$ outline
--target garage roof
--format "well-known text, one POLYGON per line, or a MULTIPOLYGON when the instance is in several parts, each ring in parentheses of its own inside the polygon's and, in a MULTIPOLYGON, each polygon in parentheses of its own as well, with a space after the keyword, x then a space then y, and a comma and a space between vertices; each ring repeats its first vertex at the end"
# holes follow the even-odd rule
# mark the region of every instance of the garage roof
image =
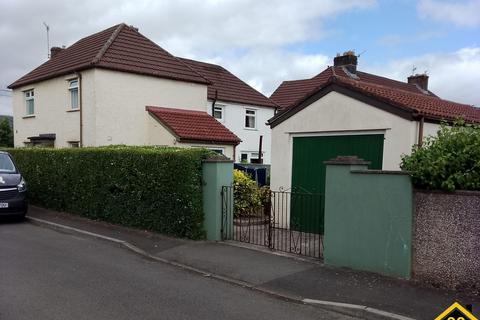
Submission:
POLYGON ((211 143, 236 145, 242 141, 232 132, 211 116, 205 112, 170 108, 147 106, 146 109, 149 113, 159 121, 175 136, 182 142, 192 142, 211 143))
POLYGON ((209 81, 178 59, 138 32, 136 28, 122 23, 81 39, 65 49, 61 49, 49 60, 11 84, 8 88, 14 88, 78 71, 96 67, 157 77, 196 83, 208 84, 209 81))
POLYGON ((358 71, 353 76, 342 67, 329 67, 313 78, 301 80, 283 82, 270 97, 274 101, 281 106, 282 111, 268 122, 274 126, 286 119, 300 107, 310 98, 321 90, 337 90, 342 87, 342 93, 355 93, 357 97, 361 95, 389 105, 400 110, 399 112, 410 113, 412 117, 419 116, 434 120, 454 120, 461 118, 469 122, 480 123, 480 108, 441 99, 431 92, 423 90, 416 85, 402 82, 358 71))

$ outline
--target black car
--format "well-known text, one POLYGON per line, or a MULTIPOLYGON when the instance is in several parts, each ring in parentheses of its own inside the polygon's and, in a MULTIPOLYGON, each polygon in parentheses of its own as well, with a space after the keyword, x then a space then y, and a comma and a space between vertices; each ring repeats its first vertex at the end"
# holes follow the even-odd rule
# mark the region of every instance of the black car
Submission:
POLYGON ((28 209, 27 192, 26 184, 21 174, 16 167, 10 154, 9 153, 0 151, 0 216, 16 216, 22 218, 26 215, 28 209))

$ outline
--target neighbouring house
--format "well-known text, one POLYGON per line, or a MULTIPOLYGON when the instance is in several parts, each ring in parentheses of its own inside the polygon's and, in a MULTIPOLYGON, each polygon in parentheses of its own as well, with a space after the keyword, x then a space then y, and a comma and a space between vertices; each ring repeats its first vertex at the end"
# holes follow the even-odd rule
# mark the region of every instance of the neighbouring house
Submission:
POLYGON ((11 84, 9 88, 13 89, 13 105, 15 128, 15 147, 30 146, 70 147, 124 144, 129 145, 161 145, 187 147, 206 147, 223 153, 232 159, 251 161, 258 157, 259 136, 263 136, 263 154, 265 159, 270 159, 270 128, 264 123, 273 116, 276 104, 220 66, 175 57, 138 32, 136 28, 122 23, 84 38, 66 48, 53 47, 48 61, 11 84), (245 139, 238 152, 236 146, 245 139))
POLYGON ((451 121, 462 118, 468 122, 480 122, 480 109, 469 105, 443 100, 428 90, 428 76, 424 74, 410 76, 407 82, 401 82, 357 70, 357 57, 351 51, 334 59, 334 66, 329 67, 317 75, 309 79, 283 82, 269 98, 280 106, 280 110, 269 122, 272 129, 272 150, 271 185, 274 190, 281 188, 323 193, 325 186, 325 166, 323 162, 339 156, 357 156, 371 162, 370 169, 398 170, 402 154, 409 154, 414 144, 421 144, 424 136, 436 134, 442 120, 451 121))
POLYGON ((262 162, 266 164, 270 164, 271 154, 271 132, 270 127, 266 124, 268 120, 274 116, 277 105, 262 94, 254 89, 224 68, 218 65, 186 59, 180 59, 211 82, 208 88, 208 101, 207 112, 214 117, 237 135, 243 141, 237 146, 236 157, 234 161, 247 163, 258 162, 260 145, 260 137, 262 137, 262 162))

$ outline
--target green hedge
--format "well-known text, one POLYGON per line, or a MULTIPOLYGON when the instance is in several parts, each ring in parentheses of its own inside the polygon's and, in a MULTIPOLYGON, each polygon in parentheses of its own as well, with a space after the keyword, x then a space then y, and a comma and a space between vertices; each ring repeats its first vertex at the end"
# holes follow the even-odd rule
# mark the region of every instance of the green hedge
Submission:
POLYGON ((204 238, 202 200, 202 179, 201 162, 212 152, 202 149, 189 149, 117 146, 97 148, 41 149, 26 148, 5 150, 12 154, 17 165, 26 179, 31 203, 44 207, 76 214, 117 224, 156 231, 167 234, 195 239, 204 238))
POLYGON ((428 189, 437 189, 450 191, 459 190, 480 190, 480 125, 465 124, 463 121, 459 121, 450 126, 443 123, 436 136, 427 137, 421 147, 414 146, 411 155, 403 155, 401 168, 410 172, 412 176, 412 181, 417 188, 428 189))

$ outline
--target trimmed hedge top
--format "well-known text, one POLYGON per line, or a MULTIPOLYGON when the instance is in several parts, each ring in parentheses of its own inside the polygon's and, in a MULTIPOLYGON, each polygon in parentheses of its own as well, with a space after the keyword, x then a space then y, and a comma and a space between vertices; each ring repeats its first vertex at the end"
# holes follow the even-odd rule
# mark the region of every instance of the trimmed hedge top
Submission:
POLYGON ((145 147, 111 146, 110 147, 54 149, 32 148, 8 149, 27 182, 30 202, 49 208, 81 215, 90 218, 133 227, 152 230, 167 234, 195 239, 204 238, 202 199, 202 160, 207 158, 213 152, 203 149, 190 149, 163 147, 145 147))

